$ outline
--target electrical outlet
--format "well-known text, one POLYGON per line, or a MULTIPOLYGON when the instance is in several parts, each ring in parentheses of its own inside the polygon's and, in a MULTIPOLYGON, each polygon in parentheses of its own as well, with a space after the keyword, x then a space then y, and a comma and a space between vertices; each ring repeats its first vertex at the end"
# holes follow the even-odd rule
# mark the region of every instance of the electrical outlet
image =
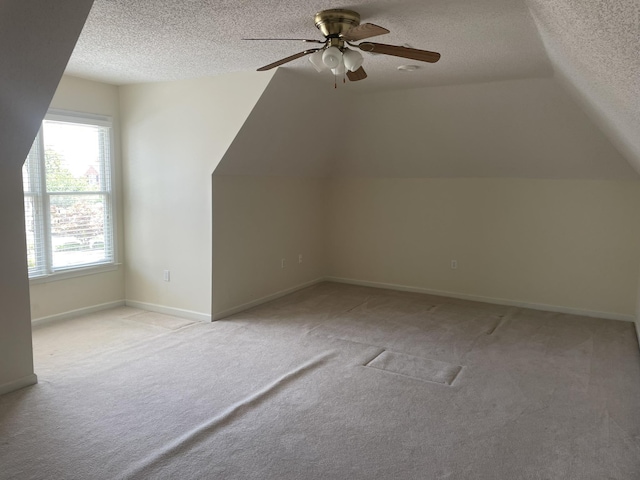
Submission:
POLYGON ((164 270, 163 273, 163 278, 165 282, 170 282, 170 271, 168 270, 164 270))
POLYGON ((281 260, 281 269, 284 269, 285 267, 285 260, 283 257, 281 260))
POLYGON ((457 269, 458 267, 458 265, 457 260, 451 260, 451 269, 457 269))
POLYGON ((298 262, 299 264, 303 263, 303 255, 301 254, 299 254, 298 258, 298 262))

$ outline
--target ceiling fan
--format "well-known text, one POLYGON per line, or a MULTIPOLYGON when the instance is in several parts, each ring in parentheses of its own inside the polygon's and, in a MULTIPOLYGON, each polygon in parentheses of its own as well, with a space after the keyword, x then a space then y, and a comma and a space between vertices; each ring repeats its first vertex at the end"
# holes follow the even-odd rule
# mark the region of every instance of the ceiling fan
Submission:
POLYGON ((352 81, 364 80, 368 76, 362 67, 363 58, 361 53, 348 47, 353 47, 365 52, 388 55, 411 59, 425 62, 434 63, 440 59, 440 53, 406 47, 361 41, 372 37, 389 33, 388 29, 369 23, 360 24, 360 16, 357 12, 345 9, 330 9, 317 12, 314 19, 316 27, 324 34, 325 40, 270 38, 252 38, 243 40, 296 40, 305 42, 322 44, 322 46, 305 50, 257 69, 259 71, 266 71, 307 55, 311 55, 309 59, 318 72, 329 69, 337 76, 344 74, 352 81), (356 44, 351 42, 361 42, 356 44))

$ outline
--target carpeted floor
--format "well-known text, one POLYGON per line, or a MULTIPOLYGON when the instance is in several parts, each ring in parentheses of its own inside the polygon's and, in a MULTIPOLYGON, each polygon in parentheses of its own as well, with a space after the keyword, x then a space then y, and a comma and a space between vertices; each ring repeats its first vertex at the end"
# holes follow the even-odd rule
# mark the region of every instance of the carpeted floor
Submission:
POLYGON ((640 357, 633 324, 344 285, 324 283, 215 323, 204 324, 124 307, 34 329, 35 366, 40 384, 0 397, 0 478, 5 479, 463 479, 640 479, 640 357))

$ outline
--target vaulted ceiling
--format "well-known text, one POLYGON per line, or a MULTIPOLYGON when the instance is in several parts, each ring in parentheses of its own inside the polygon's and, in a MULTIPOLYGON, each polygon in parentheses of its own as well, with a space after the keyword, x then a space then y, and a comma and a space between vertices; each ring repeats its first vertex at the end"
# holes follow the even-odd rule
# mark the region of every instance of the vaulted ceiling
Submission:
POLYGON ((585 109, 631 163, 640 171, 640 0, 527 0, 531 12, 556 74, 568 90, 573 92, 585 109))
MULTIPOLYGON (((528 78, 557 77, 630 162, 640 169, 640 5, 637 0, 432 0, 352 0, 347 4, 334 0, 299 2, 293 0, 248 2, 240 0, 197 0, 177 2, 172 0, 96 0, 67 69, 67 74, 118 84, 182 79, 214 75, 236 71, 248 71, 308 48, 309 44, 295 41, 242 41, 246 37, 322 38, 313 23, 314 12, 330 8, 349 8, 360 12, 363 21, 380 25, 392 30, 390 34, 375 39, 380 42, 437 51, 443 55, 439 63, 427 64, 389 56, 365 54, 366 80, 345 85, 343 90, 356 93, 434 86, 456 85, 528 78), (410 73, 398 71, 397 66, 416 63, 422 68, 410 73)), ((284 67, 332 86, 333 79, 330 73, 317 74, 303 57, 284 67)))

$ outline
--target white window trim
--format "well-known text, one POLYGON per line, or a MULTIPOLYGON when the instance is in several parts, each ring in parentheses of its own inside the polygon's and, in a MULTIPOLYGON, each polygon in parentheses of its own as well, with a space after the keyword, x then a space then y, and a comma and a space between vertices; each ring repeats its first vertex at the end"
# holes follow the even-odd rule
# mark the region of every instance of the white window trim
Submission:
POLYGON ((28 280, 30 284, 37 284, 69 279, 79 277, 104 273, 117 270, 123 264, 119 263, 107 263, 94 266, 86 266, 70 268, 70 269, 49 274, 45 274, 32 277, 28 280))
MULTIPOLYGON (((109 171, 111 182, 110 195, 113 243, 113 261, 94 265, 85 265, 60 269, 54 272, 29 277, 29 284, 38 284, 109 272, 117 270, 122 265, 119 261, 119 250, 118 219, 117 215, 118 205, 116 192, 120 189, 116 182, 116 172, 117 152, 115 148, 115 131, 112 117, 104 115, 50 108, 43 120, 100 126, 111 128, 109 143, 110 154, 109 171)), ((44 235, 45 245, 51 241, 50 235, 44 235)), ((38 133, 41 143, 43 139, 41 134, 42 124, 38 133)))

